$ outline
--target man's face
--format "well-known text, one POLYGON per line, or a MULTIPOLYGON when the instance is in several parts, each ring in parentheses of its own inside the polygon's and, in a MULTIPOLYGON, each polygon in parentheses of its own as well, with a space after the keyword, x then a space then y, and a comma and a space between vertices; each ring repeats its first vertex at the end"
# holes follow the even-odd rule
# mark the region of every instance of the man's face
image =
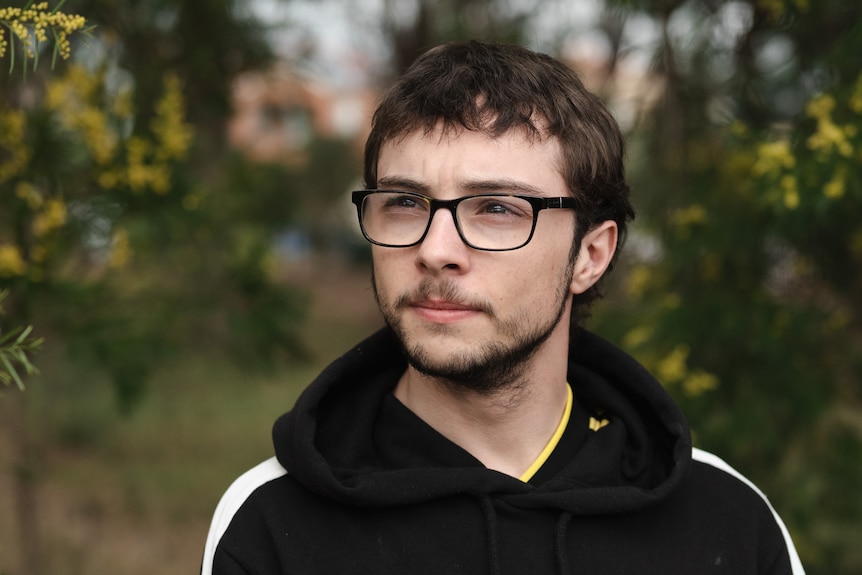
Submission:
MULTIPOLYGON (((570 210, 541 210, 531 243, 517 250, 501 252, 478 251, 462 243, 449 210, 438 210, 422 243, 410 248, 373 247, 374 287, 380 310, 403 344, 411 365, 419 371, 483 393, 502 388, 520 378, 529 358, 550 341, 567 342, 573 259, 574 217, 570 210)), ((416 191, 442 200, 480 193, 513 193, 552 197, 569 195, 559 167, 560 149, 556 139, 530 139, 517 130, 496 138, 465 130, 443 135, 439 129, 426 135, 421 130, 382 146, 378 164, 378 188, 416 191)))

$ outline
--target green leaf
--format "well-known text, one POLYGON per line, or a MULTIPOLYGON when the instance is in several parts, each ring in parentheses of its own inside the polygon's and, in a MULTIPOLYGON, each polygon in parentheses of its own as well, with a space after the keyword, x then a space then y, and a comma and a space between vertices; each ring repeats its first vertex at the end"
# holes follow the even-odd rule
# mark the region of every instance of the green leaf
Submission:
POLYGON ((16 344, 21 345, 30 333, 32 330, 32 326, 27 326, 21 333, 16 341, 16 344))
POLYGON ((56 29, 52 29, 52 33, 54 37, 54 44, 53 48, 52 57, 51 68, 54 69, 56 64, 57 57, 60 50, 58 40, 58 35, 56 29))
POLYGON ((21 328, 15 328, 0 337, 0 348, 7 342, 12 340, 12 338, 16 337, 18 333, 21 328))
POLYGON ((23 382, 14 367, 8 359, 4 355, 0 355, 0 360, 6 368, 6 372, 15 382, 18 388, 23 391, 25 388, 23 382))
POLYGON ((7 23, 7 27, 10 32, 10 38, 9 42, 10 50, 10 66, 9 71, 10 75, 14 70, 15 56, 15 39, 16 37, 11 27, 7 23))

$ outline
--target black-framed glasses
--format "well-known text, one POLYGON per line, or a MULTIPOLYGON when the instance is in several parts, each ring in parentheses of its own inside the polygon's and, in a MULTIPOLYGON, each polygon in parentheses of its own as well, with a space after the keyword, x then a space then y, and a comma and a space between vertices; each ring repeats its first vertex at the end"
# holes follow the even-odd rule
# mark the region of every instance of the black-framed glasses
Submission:
POLYGON ((544 197, 510 194, 488 194, 470 195, 450 200, 439 200, 414 192, 395 190, 362 190, 352 192, 352 202, 356 205, 361 229, 365 238, 374 244, 386 247, 410 247, 421 243, 429 230, 431 222, 437 210, 446 208, 453 215, 455 226, 463 242, 471 248, 488 251, 506 251, 518 249, 526 245, 532 238, 535 230, 539 212, 544 209, 572 209, 576 207, 576 199, 569 197, 544 197))

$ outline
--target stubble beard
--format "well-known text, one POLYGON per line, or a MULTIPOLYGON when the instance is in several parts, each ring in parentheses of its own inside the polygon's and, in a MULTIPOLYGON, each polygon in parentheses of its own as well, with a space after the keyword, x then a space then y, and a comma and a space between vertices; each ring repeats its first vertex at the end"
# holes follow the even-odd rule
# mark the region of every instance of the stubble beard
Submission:
MULTIPOLYGON (((441 360, 433 359, 426 346, 410 338, 398 312, 408 306, 410 301, 426 299, 433 296, 454 301, 464 301, 463 293, 449 281, 436 282, 430 279, 425 279, 415 291, 400 296, 393 302, 382 301, 373 272, 372 283, 374 294, 385 323, 393 330, 408 362, 419 373, 434 379, 456 392, 468 391, 484 395, 492 395, 502 390, 519 388, 525 383, 524 378, 533 357, 558 326, 566 310, 574 266, 574 259, 570 257, 570 263, 555 292, 556 306, 554 315, 546 322, 524 331, 531 322, 530 311, 525 311, 508 320, 501 320, 490 305, 480 302, 469 302, 496 324, 500 340, 483 342, 479 346, 454 353, 441 360)), ((450 329, 446 326, 437 326, 442 336, 450 329)))

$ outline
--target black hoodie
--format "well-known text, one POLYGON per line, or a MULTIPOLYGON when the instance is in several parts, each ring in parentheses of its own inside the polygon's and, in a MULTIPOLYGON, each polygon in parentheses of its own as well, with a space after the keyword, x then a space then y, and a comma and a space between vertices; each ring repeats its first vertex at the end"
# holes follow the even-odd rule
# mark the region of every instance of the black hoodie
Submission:
POLYGON ((565 433, 553 453, 528 483, 486 468, 470 454, 445 438, 396 400, 391 391, 407 366, 391 331, 383 329, 331 364, 301 395, 293 410, 278 419, 273 430, 276 457, 245 474, 228 491, 216 511, 203 560, 202 574, 528 574, 577 573, 630 574, 799 574, 804 573, 783 524, 757 489, 715 457, 692 448, 688 426, 681 412, 660 385, 631 357, 589 332, 582 331, 571 341, 568 376, 576 402, 565 433), (590 416, 610 422, 596 431, 588 426, 590 416))

